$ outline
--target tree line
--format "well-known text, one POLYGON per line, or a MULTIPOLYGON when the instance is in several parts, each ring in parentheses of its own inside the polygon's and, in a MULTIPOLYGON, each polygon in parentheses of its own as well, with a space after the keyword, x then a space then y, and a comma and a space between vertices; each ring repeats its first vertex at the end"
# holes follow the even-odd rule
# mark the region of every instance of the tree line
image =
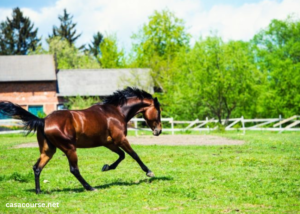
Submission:
POLYGON ((24 17, 20 8, 13 9, 12 18, 8 18, 0 24, 0 55, 35 54, 55 54, 58 61, 58 67, 62 69, 79 68, 151 68, 151 75, 157 92, 163 107, 163 116, 179 119, 203 119, 207 116, 211 118, 226 119, 243 116, 255 118, 278 117, 278 114, 287 117, 300 113, 300 21, 293 16, 289 16, 286 20, 272 20, 266 28, 261 30, 249 41, 225 41, 216 33, 204 38, 199 38, 192 46, 190 41, 191 36, 187 31, 184 20, 177 17, 170 10, 156 11, 150 16, 148 21, 137 32, 132 35, 132 48, 126 55, 124 50, 118 47, 116 35, 104 35, 97 31, 90 44, 76 47, 75 42, 81 35, 76 33, 76 23, 72 22, 73 17, 64 10, 63 15, 58 17, 61 23, 59 27, 53 26, 53 33, 47 37, 48 50, 44 50, 41 45, 41 38, 37 36, 38 31, 28 17, 24 17))

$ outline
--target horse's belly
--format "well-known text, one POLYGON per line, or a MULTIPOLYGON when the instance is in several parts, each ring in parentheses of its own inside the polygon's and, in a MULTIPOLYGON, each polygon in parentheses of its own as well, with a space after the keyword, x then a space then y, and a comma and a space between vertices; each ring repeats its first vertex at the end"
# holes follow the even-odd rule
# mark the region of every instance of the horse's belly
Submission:
POLYGON ((102 146, 108 143, 112 139, 108 136, 97 136, 92 138, 83 136, 81 137, 79 137, 76 142, 76 147, 79 148, 90 148, 102 146))
POLYGON ((86 145, 82 144, 78 144, 77 146, 76 144, 76 148, 93 148, 102 146, 104 145, 98 144, 90 144, 86 145))

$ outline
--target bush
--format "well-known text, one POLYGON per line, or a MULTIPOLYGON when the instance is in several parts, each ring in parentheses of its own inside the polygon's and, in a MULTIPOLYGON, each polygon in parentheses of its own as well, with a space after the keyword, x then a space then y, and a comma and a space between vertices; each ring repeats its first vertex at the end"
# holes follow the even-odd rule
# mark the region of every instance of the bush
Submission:
POLYGON ((37 117, 41 118, 45 118, 47 115, 46 116, 45 112, 41 112, 39 111, 37 115, 37 117))
POLYGON ((66 107, 69 109, 84 109, 89 107, 93 105, 94 104, 101 102, 101 99, 98 97, 91 97, 75 96, 77 97, 72 97, 68 98, 68 102, 66 103, 66 107))
POLYGON ((216 131, 219 132, 225 132, 225 126, 222 124, 218 123, 217 122, 215 127, 217 127, 216 131))

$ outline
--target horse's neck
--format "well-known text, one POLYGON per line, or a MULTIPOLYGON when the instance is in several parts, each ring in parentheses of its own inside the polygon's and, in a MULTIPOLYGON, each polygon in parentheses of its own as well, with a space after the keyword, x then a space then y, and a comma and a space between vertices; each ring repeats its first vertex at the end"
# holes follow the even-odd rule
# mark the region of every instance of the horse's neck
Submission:
POLYGON ((137 102, 129 102, 121 107, 121 111, 124 116, 126 121, 129 122, 135 115, 144 111, 146 107, 150 105, 149 103, 141 101, 137 102))

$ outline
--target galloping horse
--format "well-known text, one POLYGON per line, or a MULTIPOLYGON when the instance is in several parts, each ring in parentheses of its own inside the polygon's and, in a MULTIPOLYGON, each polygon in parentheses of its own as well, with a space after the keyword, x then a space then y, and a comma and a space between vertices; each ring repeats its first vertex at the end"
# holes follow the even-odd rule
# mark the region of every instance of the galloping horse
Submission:
POLYGON ((0 103, 0 112, 18 119, 21 119, 24 123, 24 128, 28 129, 28 134, 32 131, 37 131, 37 136, 40 152, 40 156, 33 168, 35 176, 35 188, 37 194, 41 192, 39 178, 42 170, 52 157, 58 148, 63 151, 68 159, 71 173, 76 177, 86 190, 96 190, 86 182, 80 173, 78 165, 78 160, 76 152, 76 148, 87 148, 104 146, 116 153, 120 156, 113 164, 109 165, 105 164, 102 169, 102 171, 114 170, 125 157, 124 151, 130 155, 140 166, 147 176, 153 177, 154 173, 143 163, 137 154, 131 147, 126 137, 127 133, 127 124, 132 117, 141 112, 145 120, 152 130, 154 135, 157 136, 162 132, 161 121, 161 114, 160 105, 157 98, 153 98, 150 94, 142 90, 128 87, 126 89, 115 92, 106 98, 103 103, 96 104, 85 110, 61 110, 53 112, 43 119, 39 118, 25 110, 18 105, 6 101, 0 103))

